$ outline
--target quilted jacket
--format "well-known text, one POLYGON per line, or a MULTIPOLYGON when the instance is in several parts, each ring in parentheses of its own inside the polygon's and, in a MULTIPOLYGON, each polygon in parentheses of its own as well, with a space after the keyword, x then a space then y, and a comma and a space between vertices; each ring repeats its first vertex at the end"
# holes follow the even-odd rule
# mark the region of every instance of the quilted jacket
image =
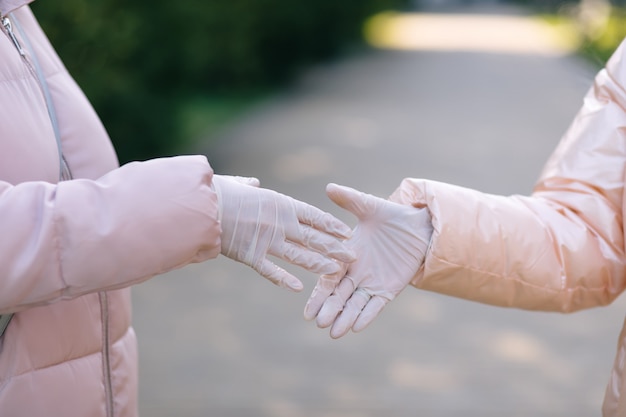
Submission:
MULTIPOLYGON (((626 43, 622 43, 602 70, 597 74, 580 110, 547 163, 531 195, 498 196, 439 182, 410 178, 405 179, 389 199, 396 202, 429 208, 432 215, 434 232, 424 265, 412 281, 414 287, 493 305, 533 310, 570 312, 609 304, 623 292, 626 285, 623 220, 625 207, 626 145, 626 43)), ((603 408, 604 417, 626 416, 626 329, 619 336, 617 354, 607 388, 603 408)))
POLYGON ((186 156, 131 163, 120 167, 107 133, 86 98, 66 70, 38 24, 25 0, 0 0, 0 12, 3 23, 0 39, 0 286, 0 314, 15 313, 0 343, 0 416, 99 417, 129 417, 137 415, 137 357, 135 336, 131 325, 130 286, 156 275, 187 264, 216 257, 220 250, 220 227, 217 218, 217 199, 210 186, 213 173, 205 156, 186 156), (62 152, 73 178, 59 183, 60 159, 52 120, 57 120, 62 152), (46 101, 44 83, 50 92, 51 106, 46 101), (51 117, 51 107, 57 116, 51 117))

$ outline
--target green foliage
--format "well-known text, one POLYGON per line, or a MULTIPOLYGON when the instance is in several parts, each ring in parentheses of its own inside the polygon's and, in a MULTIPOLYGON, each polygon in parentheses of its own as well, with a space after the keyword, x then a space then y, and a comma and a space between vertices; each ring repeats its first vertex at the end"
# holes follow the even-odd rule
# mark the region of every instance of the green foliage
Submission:
POLYGON ((626 36, 626 9, 622 7, 613 7, 607 21, 603 26, 602 30, 592 36, 582 36, 580 52, 594 63, 602 67, 626 36))
POLYGON ((565 8, 569 8, 573 5, 578 4, 581 0, 512 0, 512 3, 517 3, 528 7, 543 13, 556 13, 565 8))
POLYGON ((591 22, 584 12, 583 3, 579 0, 514 0, 514 2, 526 5, 532 10, 544 13, 552 13, 542 15, 543 19, 552 23, 568 26, 578 42, 578 52, 592 63, 599 67, 603 66, 626 36, 626 0, 611 0, 607 2, 588 3, 589 11, 593 17, 601 17, 598 21, 591 22), (604 9, 605 5, 609 9, 604 9))
POLYGON ((187 114, 189 98, 239 96, 247 92, 284 83, 306 65, 335 56, 348 44, 360 40, 361 25, 367 16, 381 10, 403 6, 406 0, 321 0, 306 2, 286 0, 179 0, 172 2, 104 0, 79 0, 45 1, 33 2, 31 7, 66 65, 92 102, 108 130, 122 162, 170 154, 176 150, 186 131, 180 127, 180 113, 187 114))

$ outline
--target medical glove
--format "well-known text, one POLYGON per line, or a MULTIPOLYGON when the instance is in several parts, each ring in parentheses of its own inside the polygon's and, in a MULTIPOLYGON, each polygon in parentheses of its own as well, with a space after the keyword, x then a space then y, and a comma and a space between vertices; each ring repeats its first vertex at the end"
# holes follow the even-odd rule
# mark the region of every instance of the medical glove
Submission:
POLYGON ((221 227, 221 253, 229 258, 247 265, 275 284, 299 292, 303 287, 302 283, 294 276, 268 259, 270 255, 299 266, 311 272, 321 274, 335 274, 341 270, 343 264, 354 261, 354 255, 341 240, 346 239, 351 235, 351 229, 333 216, 305 203, 271 190, 257 187, 257 183, 246 184, 247 180, 218 175, 213 175, 212 187, 217 194, 221 227))
POLYGON ((343 186, 330 183, 327 187, 327 194, 334 203, 355 215, 358 221, 352 236, 346 243, 356 253, 357 261, 344 266, 345 276, 342 270, 338 274, 321 276, 305 308, 305 318, 309 320, 315 318, 318 326, 324 328, 332 325, 330 333, 333 338, 341 337, 351 329, 356 332, 361 331, 375 319, 387 303, 395 298, 409 283, 423 263, 433 230, 429 211, 425 208, 402 205, 343 186))

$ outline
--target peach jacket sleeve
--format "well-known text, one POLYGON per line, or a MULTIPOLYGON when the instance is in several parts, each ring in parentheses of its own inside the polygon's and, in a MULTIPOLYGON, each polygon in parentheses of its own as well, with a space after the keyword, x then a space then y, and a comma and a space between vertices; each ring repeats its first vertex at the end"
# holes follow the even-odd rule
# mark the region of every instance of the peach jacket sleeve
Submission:
POLYGON ((80 179, 54 184, 43 182, 25 182, 15 186, 0 181, 0 288, 0 313, 15 312, 26 308, 97 291, 122 288, 192 262, 202 261, 219 255, 221 230, 217 218, 217 199, 210 187, 213 171, 204 156, 182 156, 127 164, 95 180, 80 179))
POLYGON ((624 290, 626 283, 625 269, 623 217, 626 158, 626 47, 623 43, 596 77, 577 115, 547 163, 531 195, 498 196, 448 184, 419 179, 405 179, 390 197, 391 201, 418 206, 427 206, 432 215, 434 231, 424 265, 411 282, 414 287, 489 304, 527 309, 569 312, 609 304, 624 290))

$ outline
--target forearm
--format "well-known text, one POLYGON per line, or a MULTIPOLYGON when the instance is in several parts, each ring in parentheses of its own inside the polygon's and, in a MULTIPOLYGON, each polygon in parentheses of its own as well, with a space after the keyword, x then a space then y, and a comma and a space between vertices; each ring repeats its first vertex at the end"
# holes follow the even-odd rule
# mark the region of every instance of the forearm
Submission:
MULTIPOLYGON (((424 265, 411 282, 415 287, 489 304, 535 310, 571 311, 608 304, 623 291, 625 283, 622 243, 608 240, 575 212, 545 198, 516 196, 508 197, 491 195, 460 187, 429 181, 406 179, 391 198, 395 202, 428 206, 432 216, 434 232, 424 265)), ((618 218, 613 214, 611 228, 619 228, 618 218)), ((607 206, 606 214, 613 213, 607 206)))
POLYGON ((216 196, 210 189, 211 170, 204 157, 179 157, 129 164, 113 171, 97 180, 74 180, 57 184, 27 183, 16 186, 4 184, 0 197, 0 217, 6 238, 0 242, 0 274, 3 290, 0 294, 0 312, 15 311, 28 307, 101 290, 125 287, 185 264, 214 257, 219 253, 220 228, 217 219, 216 196))

